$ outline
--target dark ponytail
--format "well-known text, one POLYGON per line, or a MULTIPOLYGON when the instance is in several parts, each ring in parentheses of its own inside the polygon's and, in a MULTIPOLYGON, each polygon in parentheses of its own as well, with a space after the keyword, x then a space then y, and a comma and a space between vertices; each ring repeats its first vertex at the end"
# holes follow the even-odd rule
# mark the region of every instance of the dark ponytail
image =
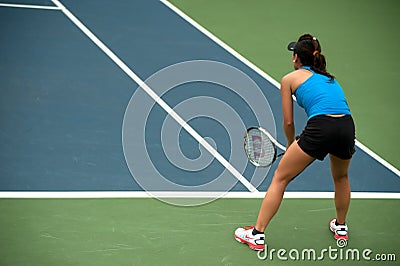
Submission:
POLYGON ((332 80, 334 79, 334 76, 327 72, 326 67, 326 61, 325 57, 321 52, 321 47, 318 40, 310 34, 303 34, 299 39, 294 49, 294 54, 297 54, 300 59, 301 63, 305 66, 310 66, 313 71, 320 74, 324 75, 328 77, 332 80))

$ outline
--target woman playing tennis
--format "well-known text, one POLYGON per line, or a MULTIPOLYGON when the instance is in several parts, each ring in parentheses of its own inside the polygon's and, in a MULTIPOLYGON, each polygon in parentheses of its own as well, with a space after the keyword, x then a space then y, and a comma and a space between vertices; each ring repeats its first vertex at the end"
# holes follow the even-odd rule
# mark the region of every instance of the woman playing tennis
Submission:
POLYGON ((334 183, 335 196, 334 200, 336 208, 336 217, 329 222, 330 230, 334 233, 335 239, 348 239, 347 232, 346 217, 350 202, 350 187, 348 177, 348 170, 351 158, 355 151, 355 129, 352 117, 345 97, 341 87, 332 75, 327 72, 325 58, 321 51, 320 42, 310 34, 304 34, 295 42, 290 43, 288 49, 293 52, 292 61, 295 70, 282 78, 281 83, 281 90, 283 117, 283 127, 287 140, 287 149, 278 166, 261 206, 256 225, 239 228, 235 231, 235 238, 240 242, 245 243, 254 250, 264 250, 265 231, 271 220, 278 210, 286 188, 290 181, 300 173, 316 159, 323 160, 329 153, 331 171, 334 183), (308 119, 306 126, 299 138, 295 141, 295 132, 293 114, 293 102, 292 95, 296 96, 297 103, 305 109, 308 119))

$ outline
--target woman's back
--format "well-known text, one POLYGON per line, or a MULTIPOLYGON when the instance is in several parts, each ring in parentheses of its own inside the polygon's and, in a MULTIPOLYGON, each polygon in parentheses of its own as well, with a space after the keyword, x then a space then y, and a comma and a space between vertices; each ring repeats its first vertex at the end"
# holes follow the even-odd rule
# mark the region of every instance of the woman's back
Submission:
POLYGON ((336 80, 321 74, 313 72, 310 67, 304 67, 297 71, 305 71, 313 73, 311 75, 301 75, 300 79, 299 86, 293 90, 294 95, 296 96, 297 102, 300 106, 304 108, 309 119, 315 116, 329 114, 333 115, 338 114, 351 114, 342 88, 336 80))

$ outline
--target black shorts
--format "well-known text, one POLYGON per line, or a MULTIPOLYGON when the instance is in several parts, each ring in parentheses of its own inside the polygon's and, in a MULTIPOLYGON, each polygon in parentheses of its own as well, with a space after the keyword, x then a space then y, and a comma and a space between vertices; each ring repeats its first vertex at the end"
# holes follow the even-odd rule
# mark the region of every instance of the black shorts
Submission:
POLYGON ((332 117, 323 115, 319 115, 309 119, 305 128, 297 141, 301 149, 309 155, 319 160, 323 160, 328 153, 343 159, 350 159, 355 151, 355 126, 351 115, 346 115, 342 117, 332 117))

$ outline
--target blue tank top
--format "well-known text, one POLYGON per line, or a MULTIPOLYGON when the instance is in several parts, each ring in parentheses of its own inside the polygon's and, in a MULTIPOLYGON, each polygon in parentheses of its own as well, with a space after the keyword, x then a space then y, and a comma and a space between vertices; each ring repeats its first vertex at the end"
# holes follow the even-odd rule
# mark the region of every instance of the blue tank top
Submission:
POLYGON ((324 75, 316 73, 309 67, 303 67, 303 69, 307 69, 313 73, 311 77, 309 78, 298 87, 294 94, 298 103, 305 111, 309 119, 317 115, 334 114, 351 114, 342 88, 336 80, 332 80, 328 77, 324 75))

